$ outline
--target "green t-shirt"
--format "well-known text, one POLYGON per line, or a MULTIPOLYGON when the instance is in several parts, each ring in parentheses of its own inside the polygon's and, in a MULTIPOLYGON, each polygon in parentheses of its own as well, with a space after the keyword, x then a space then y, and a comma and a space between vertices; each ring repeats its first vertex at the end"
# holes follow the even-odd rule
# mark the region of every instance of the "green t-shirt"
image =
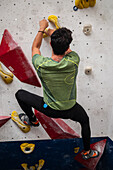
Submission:
POLYGON ((78 54, 73 51, 68 54, 64 56, 60 62, 55 62, 57 61, 52 60, 52 58, 44 57, 37 54, 34 55, 32 59, 32 62, 37 72, 42 84, 43 88, 43 90, 44 102, 49 106, 55 110, 66 110, 71 108, 75 105, 76 101, 76 78, 78 71, 78 65, 80 60, 78 54))

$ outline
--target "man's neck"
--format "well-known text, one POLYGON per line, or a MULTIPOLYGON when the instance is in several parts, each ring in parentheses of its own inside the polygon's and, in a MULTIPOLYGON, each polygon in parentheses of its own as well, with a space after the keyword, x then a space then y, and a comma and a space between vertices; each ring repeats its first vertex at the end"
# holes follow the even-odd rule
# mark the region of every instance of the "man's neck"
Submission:
POLYGON ((53 51, 52 52, 52 57, 51 58, 55 61, 60 62, 64 56, 73 51, 69 48, 68 49, 63 55, 55 55, 53 51))
POLYGON ((53 53, 52 52, 52 57, 51 58, 55 61, 60 62, 65 55, 66 54, 60 55, 56 55, 53 53))

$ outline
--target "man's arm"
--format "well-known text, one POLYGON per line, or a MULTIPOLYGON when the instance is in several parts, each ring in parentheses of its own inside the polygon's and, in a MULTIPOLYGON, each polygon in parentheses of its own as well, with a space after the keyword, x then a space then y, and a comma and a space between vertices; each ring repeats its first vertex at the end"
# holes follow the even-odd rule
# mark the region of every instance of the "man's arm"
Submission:
POLYGON ((48 26, 48 24, 47 20, 44 19, 39 22, 40 28, 33 42, 32 47, 32 57, 36 54, 37 54, 41 55, 40 48, 42 42, 43 34, 45 30, 48 26))
POLYGON ((50 29, 45 30, 45 34, 49 36, 51 36, 54 32, 56 29, 52 29, 48 28, 50 29))

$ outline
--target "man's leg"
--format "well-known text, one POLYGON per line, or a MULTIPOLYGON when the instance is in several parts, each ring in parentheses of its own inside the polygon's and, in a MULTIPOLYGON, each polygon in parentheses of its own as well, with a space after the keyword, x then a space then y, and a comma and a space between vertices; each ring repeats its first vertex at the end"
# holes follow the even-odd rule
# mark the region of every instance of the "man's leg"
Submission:
POLYGON ((18 90, 15 95, 18 102, 21 108, 26 114, 29 118, 30 121, 34 122, 36 121, 36 117, 33 112, 32 108, 34 108, 40 111, 40 108, 42 108, 43 102, 43 98, 39 96, 24 90, 18 90))
POLYGON ((43 97, 37 95, 21 89, 22 90, 18 90, 15 95, 18 102, 21 108, 29 118, 29 120, 34 122, 36 120, 36 116, 34 114, 33 109, 32 111, 33 108, 41 112, 47 116, 53 118, 61 118, 61 115, 62 111, 56 110, 53 109, 48 106, 46 107, 48 108, 44 108, 43 104, 44 105, 43 97))
POLYGON ((77 103, 76 103, 74 107, 71 110, 70 108, 71 112, 71 116, 70 114, 72 120, 78 121, 81 125, 81 129, 82 127, 81 131, 83 140, 84 148, 85 151, 82 154, 84 159, 94 158, 99 156, 99 152, 95 150, 90 149, 90 138, 91 134, 89 122, 89 116, 88 118, 87 114, 83 108, 77 103), (75 110, 73 113, 73 109, 75 110))
POLYGON ((82 106, 77 103, 76 103, 74 107, 71 109, 70 110, 70 115, 71 119, 80 123, 81 125, 81 134, 83 139, 84 149, 85 151, 89 151, 90 149, 90 139, 91 133, 89 121, 89 118, 86 112, 83 108, 82 106))
POLYGON ((90 150, 90 130, 89 119, 84 109, 77 103, 76 103, 74 107, 68 110, 60 111, 54 110, 52 109, 48 106, 47 108, 43 108, 43 103, 44 105, 43 99, 44 98, 39 96, 24 90, 18 90, 16 94, 15 95, 18 102, 21 108, 26 114, 29 118, 30 121, 34 122, 36 121, 36 117, 33 112, 32 108, 34 108, 39 111, 50 117, 55 118, 71 119, 80 123, 82 128, 81 131, 84 145, 84 149, 87 151, 90 150))

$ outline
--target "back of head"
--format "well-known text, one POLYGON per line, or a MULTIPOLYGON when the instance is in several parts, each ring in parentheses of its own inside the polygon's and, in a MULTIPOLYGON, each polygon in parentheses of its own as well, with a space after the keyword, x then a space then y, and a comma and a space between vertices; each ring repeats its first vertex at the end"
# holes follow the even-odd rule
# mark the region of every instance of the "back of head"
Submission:
POLYGON ((63 55, 67 49, 68 49, 70 44, 72 41, 72 34, 71 36, 72 32, 68 29, 63 27, 64 28, 61 28, 55 31, 54 32, 51 36, 51 44, 53 51, 55 55, 63 55))

